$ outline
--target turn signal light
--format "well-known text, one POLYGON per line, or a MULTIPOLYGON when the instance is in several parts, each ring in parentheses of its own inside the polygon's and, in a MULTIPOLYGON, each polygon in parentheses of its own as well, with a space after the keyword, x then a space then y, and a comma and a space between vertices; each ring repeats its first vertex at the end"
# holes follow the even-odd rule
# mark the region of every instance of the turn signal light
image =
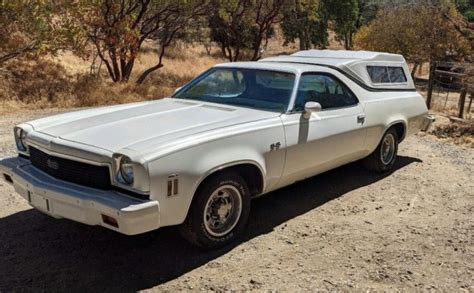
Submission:
POLYGON ((118 228, 119 226, 117 220, 115 218, 102 214, 102 218, 103 222, 111 226, 118 228))

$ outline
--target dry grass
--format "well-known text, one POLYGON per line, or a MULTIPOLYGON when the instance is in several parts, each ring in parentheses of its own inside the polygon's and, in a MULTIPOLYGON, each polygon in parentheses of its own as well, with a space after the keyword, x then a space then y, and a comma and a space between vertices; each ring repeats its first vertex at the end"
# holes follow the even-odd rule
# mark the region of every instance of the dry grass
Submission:
POLYGON ((32 61, 16 61, 8 63, 4 68, 0 69, 0 113, 14 111, 20 109, 32 109, 57 107, 62 108, 104 105, 122 103, 161 98, 172 94, 175 89, 215 64, 226 60, 216 57, 217 53, 214 49, 211 55, 207 54, 205 48, 201 46, 188 46, 180 44, 170 47, 164 62, 164 67, 150 75, 143 85, 134 83, 139 74, 157 62, 158 58, 157 52, 147 48, 140 54, 131 77, 132 82, 120 84, 112 83, 108 77, 105 66, 102 66, 99 73, 91 74, 91 66, 92 60, 84 60, 67 52, 63 53, 58 56, 32 61))
MULTIPOLYGON (((178 42, 168 49, 163 63, 164 67, 149 75, 144 84, 139 85, 134 82, 143 71, 157 63, 158 59, 158 53, 154 44, 146 43, 135 64, 130 83, 118 84, 111 82, 104 65, 100 66, 98 60, 94 63, 92 58, 85 60, 78 57, 69 52, 63 52, 56 56, 50 56, 40 60, 20 61, 14 61, 7 64, 4 68, 0 68, 0 113, 14 111, 20 109, 24 110, 55 107, 62 108, 104 105, 131 102, 143 100, 158 99, 172 94, 174 90, 217 63, 228 62, 221 56, 219 48, 215 47, 208 53, 202 44, 191 45, 178 42)), ((274 38, 270 39, 263 57, 291 53, 297 50, 296 44, 282 46, 284 41, 281 33, 277 33, 274 38)))
POLYGON ((474 122, 470 121, 465 123, 451 122, 447 119, 443 119, 445 120, 435 126, 431 133, 439 138, 449 140, 457 144, 461 144, 474 149, 474 122))

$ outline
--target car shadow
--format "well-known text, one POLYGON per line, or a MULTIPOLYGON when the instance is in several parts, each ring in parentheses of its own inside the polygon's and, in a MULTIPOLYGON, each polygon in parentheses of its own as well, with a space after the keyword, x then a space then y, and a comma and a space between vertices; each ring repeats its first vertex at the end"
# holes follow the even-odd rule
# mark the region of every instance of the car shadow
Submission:
MULTIPOLYGON (((181 238, 176 228, 170 227, 141 235, 129 237, 98 227, 92 227, 65 220, 55 220, 32 209, 19 212, 0 219, 0 291, 27 290, 41 291, 54 289, 54 291, 73 290, 88 290, 98 291, 102 289, 126 291, 134 291, 153 287, 176 278, 225 254, 240 244, 260 235, 272 232, 275 227, 293 218, 319 207, 329 201, 342 196, 351 191, 378 181, 392 173, 376 174, 367 171, 357 162, 300 182, 252 201, 252 210, 246 233, 240 241, 222 249, 211 251, 204 251, 189 244, 181 238)), ((393 171, 398 170, 414 162, 422 162, 415 158, 400 156, 393 171)))

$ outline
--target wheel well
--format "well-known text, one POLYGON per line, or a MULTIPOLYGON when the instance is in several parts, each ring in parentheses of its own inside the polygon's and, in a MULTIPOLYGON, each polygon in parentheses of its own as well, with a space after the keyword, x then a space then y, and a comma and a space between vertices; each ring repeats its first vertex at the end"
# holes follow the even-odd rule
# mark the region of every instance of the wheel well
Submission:
POLYGON ((399 142, 402 142, 404 140, 406 132, 405 126, 402 122, 398 122, 391 126, 389 129, 393 129, 392 128, 396 130, 398 136, 399 142))
POLYGON ((199 185, 198 189, 208 180, 212 177, 223 172, 227 172, 230 171, 235 172, 240 175, 247 184, 250 192, 252 196, 258 195, 263 192, 264 184, 263 174, 260 169, 255 165, 248 163, 244 163, 246 164, 241 164, 227 167, 216 171, 208 175, 199 185))

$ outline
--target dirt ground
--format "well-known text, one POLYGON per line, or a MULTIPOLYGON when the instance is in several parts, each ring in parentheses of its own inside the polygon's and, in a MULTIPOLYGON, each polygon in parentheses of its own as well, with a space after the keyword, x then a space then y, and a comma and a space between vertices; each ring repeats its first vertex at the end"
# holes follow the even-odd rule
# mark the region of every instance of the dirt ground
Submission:
MULTIPOLYGON (((431 135, 421 134, 410 138, 401 144, 395 171, 389 174, 377 175, 367 172, 357 163, 351 164, 272 193, 253 202, 250 223, 244 238, 233 246, 219 250, 206 252, 193 247, 181 239, 176 228, 166 228, 139 236, 127 237, 99 227, 91 227, 65 220, 56 220, 30 208, 6 182, 0 181, 0 292, 31 290, 38 291, 91 291, 108 290, 135 291, 144 289, 173 291, 178 290, 237 290, 254 289, 291 291, 308 289, 335 290, 385 290, 396 289, 415 290, 419 289, 474 292, 474 176, 474 149, 443 142, 431 135)), ((13 113, 0 116, 0 156, 15 154, 12 136, 12 126, 16 123, 47 115, 52 112, 39 111, 23 113, 13 113)))

